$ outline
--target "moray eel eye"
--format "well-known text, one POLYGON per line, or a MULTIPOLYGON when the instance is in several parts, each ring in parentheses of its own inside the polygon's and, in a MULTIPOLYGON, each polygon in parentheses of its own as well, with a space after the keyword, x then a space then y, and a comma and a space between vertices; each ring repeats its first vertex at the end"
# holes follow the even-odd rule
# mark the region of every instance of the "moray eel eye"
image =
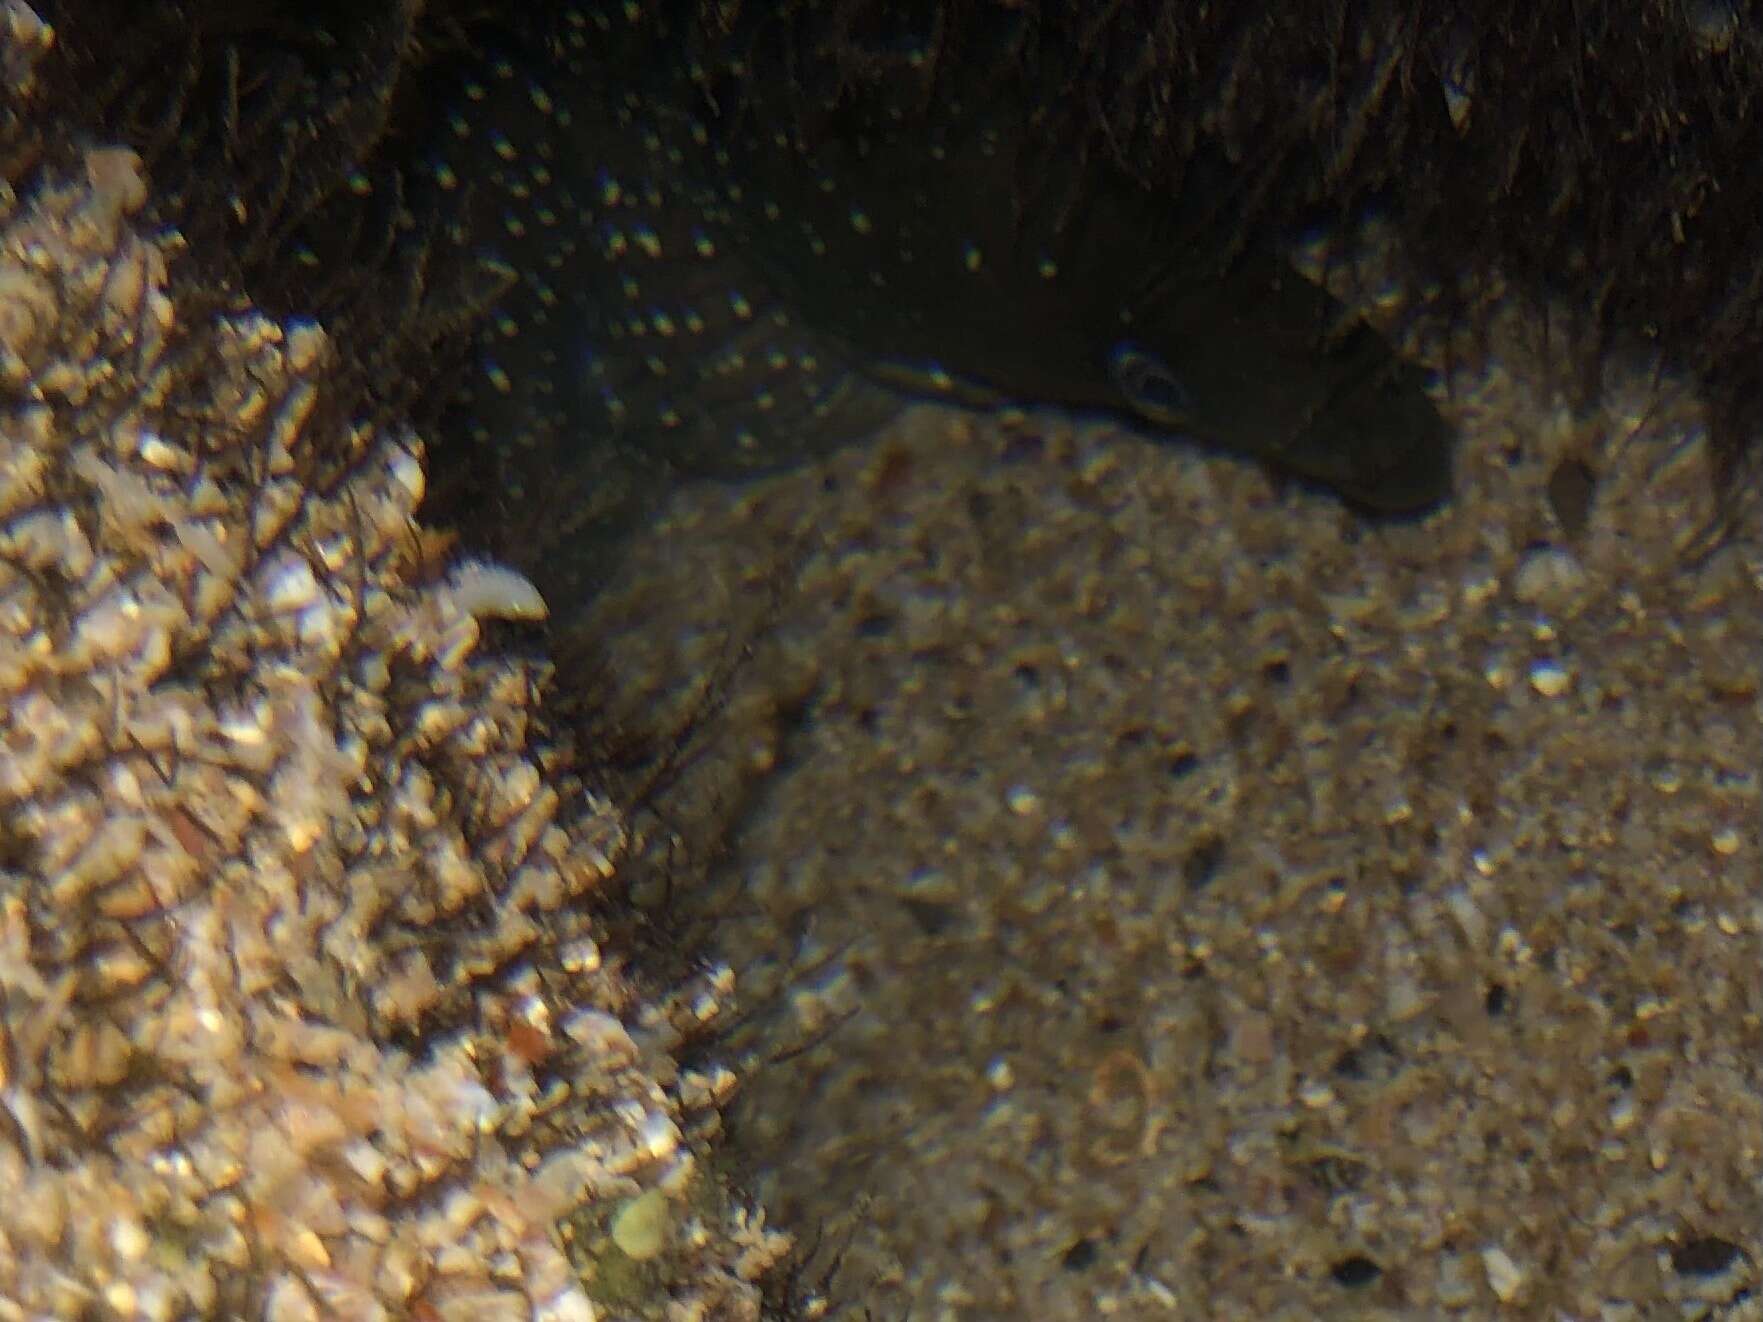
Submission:
POLYGON ((1170 367, 1156 355, 1131 342, 1123 342, 1115 347, 1109 357, 1109 369, 1113 380, 1131 410, 1148 421, 1169 429, 1183 429, 1191 423, 1192 399, 1186 388, 1170 367))

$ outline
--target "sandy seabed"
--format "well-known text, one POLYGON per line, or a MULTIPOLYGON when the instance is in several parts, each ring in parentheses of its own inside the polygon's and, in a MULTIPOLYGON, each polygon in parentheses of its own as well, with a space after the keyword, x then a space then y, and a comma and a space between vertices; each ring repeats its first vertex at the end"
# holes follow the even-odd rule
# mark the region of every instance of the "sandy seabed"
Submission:
POLYGON ((607 644, 625 686, 615 707, 661 725, 703 710, 703 676, 733 673, 665 813, 684 855, 717 853, 683 904, 717 916, 711 947, 741 972, 754 1013, 743 1051, 762 1058, 730 1120, 731 1153, 774 1215, 844 1251, 834 1293, 884 1319, 1520 1317, 1574 1319, 1763 1316, 1763 906, 1759 789, 1763 566, 1754 537, 1705 554, 1709 461, 1693 401, 1637 373, 1614 383, 1593 418, 1553 405, 1535 347, 1506 327, 1492 366, 1459 378, 1445 409, 1463 431, 1457 500, 1420 521, 1366 527, 1327 498, 1282 490, 1251 466, 1047 414, 983 418, 920 406, 874 442, 762 485, 683 492, 580 624, 607 644), (1565 526, 1548 484, 1564 458, 1598 474, 1595 499, 1565 526))

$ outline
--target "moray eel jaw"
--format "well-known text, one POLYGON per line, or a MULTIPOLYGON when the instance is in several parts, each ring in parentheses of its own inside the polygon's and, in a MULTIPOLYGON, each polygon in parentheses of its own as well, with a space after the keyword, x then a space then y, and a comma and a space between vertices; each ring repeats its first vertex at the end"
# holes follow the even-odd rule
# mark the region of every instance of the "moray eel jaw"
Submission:
POLYGON ((1381 369, 1352 384, 1346 391, 1331 397, 1300 435, 1297 446, 1319 477, 1355 507, 1379 514, 1421 513, 1448 499, 1453 487, 1455 433, 1428 398, 1426 372, 1411 363, 1385 360, 1381 369))
POLYGON ((1455 433, 1432 402, 1426 369, 1401 357, 1388 342, 1323 289, 1291 268, 1272 244, 1249 252, 1225 271, 1203 268, 1147 294, 1131 289, 1116 291, 1101 315, 1119 317, 1134 328, 1133 340, 1117 343, 1107 357, 1114 408, 1156 433, 1254 457, 1289 476, 1330 489, 1362 512, 1392 514, 1420 512, 1448 498, 1452 488, 1455 433))
MULTIPOLYGON (((1286 440, 1269 434, 1263 446, 1239 442, 1238 447, 1289 475, 1325 486, 1354 507, 1371 514, 1421 513, 1445 500, 1452 491, 1454 432, 1428 400, 1423 371, 1407 363, 1385 363, 1381 371, 1326 399, 1286 440)), ((1183 441, 1207 441, 1207 429, 1196 419, 1192 396, 1183 382, 1154 355, 1136 347, 1116 352, 1110 365, 1121 388, 1120 410, 1156 434, 1183 441)))

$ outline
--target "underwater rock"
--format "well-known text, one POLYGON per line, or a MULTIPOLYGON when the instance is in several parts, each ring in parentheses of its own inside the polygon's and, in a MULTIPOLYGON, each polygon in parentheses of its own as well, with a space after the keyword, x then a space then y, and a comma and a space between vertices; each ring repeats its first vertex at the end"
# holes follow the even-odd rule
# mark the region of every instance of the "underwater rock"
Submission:
MULTIPOLYGON (((313 322, 276 322, 245 306, 192 317, 169 270, 180 236, 139 226, 149 186, 132 151, 95 147, 78 174, 0 197, 0 705, 0 1039, 6 1063, 0 1083, 0 1312, 24 1317, 599 1317, 583 1267, 616 1208, 648 1189, 677 1200, 696 1178, 690 1141, 716 1097, 675 1061, 677 1012, 633 988, 586 902, 610 879, 625 838, 620 813, 562 773, 533 724, 543 666, 480 649, 480 617, 529 617, 542 607, 524 579, 469 563, 441 582, 426 578, 413 516, 426 486, 421 443, 406 431, 337 427, 318 406, 337 350, 313 322), (642 1029, 627 1055, 552 1030, 586 1009, 642 1029), (320 455, 348 460, 345 476, 319 490, 320 455)), ((709 1204, 648 1280, 651 1305, 755 1318, 761 1277, 789 1243, 751 1216, 709 1204)), ((27 59, 17 8, 0 15, 0 70, 17 89, 27 59)), ((680 994, 714 1019, 717 990, 691 983, 680 994)))

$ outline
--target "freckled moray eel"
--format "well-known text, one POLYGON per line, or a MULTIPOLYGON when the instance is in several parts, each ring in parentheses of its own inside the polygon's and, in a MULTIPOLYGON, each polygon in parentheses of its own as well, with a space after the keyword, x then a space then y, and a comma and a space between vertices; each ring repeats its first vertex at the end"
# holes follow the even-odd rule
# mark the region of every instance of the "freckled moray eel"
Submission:
POLYGON ((1427 375, 1265 243, 1237 251, 1212 189, 1229 170, 1192 168, 1181 197, 1155 198, 1109 162, 1049 142, 1034 110, 1006 93, 913 118, 883 110, 845 115, 810 141, 789 117, 718 105, 685 68, 607 74, 583 38, 580 59, 543 70, 496 62, 460 102, 437 176, 483 190, 494 218, 486 242, 517 280, 486 341, 474 425, 493 444, 613 442, 667 457, 676 470, 696 476, 762 472, 862 435, 898 406, 898 389, 976 404, 1041 403, 1112 414, 1150 437, 1230 450, 1334 491, 1360 509, 1396 513, 1426 508, 1449 495, 1454 437, 1427 394, 1427 375))

